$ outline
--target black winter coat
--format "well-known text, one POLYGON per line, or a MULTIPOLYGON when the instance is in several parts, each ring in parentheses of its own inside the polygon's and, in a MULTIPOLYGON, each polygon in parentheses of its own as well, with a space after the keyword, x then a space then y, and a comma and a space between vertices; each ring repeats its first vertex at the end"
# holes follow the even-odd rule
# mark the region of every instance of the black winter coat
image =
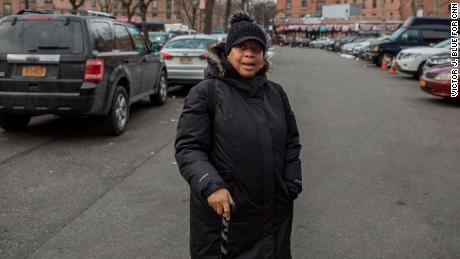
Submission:
POLYGON ((222 220, 207 203, 207 197, 216 190, 223 187, 228 188, 237 206, 237 210, 230 220, 227 248, 228 258, 249 259, 274 258, 279 259, 291 259, 290 238, 293 214, 293 201, 301 191, 301 171, 299 135, 294 115, 290 108, 286 94, 279 85, 267 79, 264 70, 251 79, 244 79, 237 73, 223 56, 223 44, 219 44, 208 51, 208 67, 206 71, 206 79, 191 89, 185 100, 184 108, 179 120, 175 145, 176 157, 181 174, 191 186, 190 205, 190 246, 192 259, 218 259, 220 252, 222 220), (214 117, 210 118, 207 98, 209 85, 216 83, 216 107, 214 117))

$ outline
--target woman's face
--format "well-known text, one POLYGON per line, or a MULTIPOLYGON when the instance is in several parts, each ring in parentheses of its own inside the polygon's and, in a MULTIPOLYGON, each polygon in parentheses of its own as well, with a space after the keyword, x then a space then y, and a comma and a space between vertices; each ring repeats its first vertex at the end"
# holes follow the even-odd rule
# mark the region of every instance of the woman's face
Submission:
POLYGON ((244 78, 249 78, 254 77, 257 73, 262 68, 263 60, 263 50, 261 46, 257 42, 253 40, 249 40, 240 44, 233 46, 228 56, 228 60, 232 65, 237 72, 244 78))

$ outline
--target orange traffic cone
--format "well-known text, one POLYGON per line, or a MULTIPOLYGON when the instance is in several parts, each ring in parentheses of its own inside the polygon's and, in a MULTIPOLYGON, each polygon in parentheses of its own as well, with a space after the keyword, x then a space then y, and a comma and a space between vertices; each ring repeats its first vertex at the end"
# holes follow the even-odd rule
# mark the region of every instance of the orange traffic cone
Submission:
POLYGON ((392 74, 397 74, 397 70, 396 57, 393 57, 392 62, 391 68, 389 69, 389 73, 392 74))
POLYGON ((384 56, 382 60, 381 66, 381 70, 383 71, 387 71, 388 70, 388 66, 387 61, 388 63, 387 56, 385 53, 384 56))

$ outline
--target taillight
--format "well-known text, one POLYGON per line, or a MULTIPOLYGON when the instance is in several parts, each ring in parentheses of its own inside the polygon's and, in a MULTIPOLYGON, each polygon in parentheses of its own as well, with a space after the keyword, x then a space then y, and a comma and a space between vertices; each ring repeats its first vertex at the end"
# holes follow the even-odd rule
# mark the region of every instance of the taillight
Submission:
POLYGON ((84 80, 87 81, 99 81, 103 80, 104 70, 104 60, 101 58, 97 58, 93 59, 88 59, 86 62, 85 71, 85 75, 84 80))
POLYGON ((33 20, 40 21, 53 20, 53 17, 51 16, 39 15, 41 16, 31 16, 27 17, 27 20, 33 20))
POLYGON ((202 60, 206 60, 206 55, 207 54, 203 53, 199 55, 199 58, 202 60))
POLYGON ((160 52, 161 56, 165 59, 169 59, 173 57, 171 54, 164 52, 160 52))

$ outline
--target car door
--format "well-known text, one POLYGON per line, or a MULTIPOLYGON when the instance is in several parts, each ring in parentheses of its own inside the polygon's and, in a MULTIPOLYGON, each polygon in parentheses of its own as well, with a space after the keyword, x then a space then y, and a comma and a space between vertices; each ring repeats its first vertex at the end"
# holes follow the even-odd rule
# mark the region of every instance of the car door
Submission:
POLYGON ((115 40, 117 47, 117 52, 118 64, 122 64, 126 71, 129 77, 130 83, 130 89, 131 94, 130 98, 134 97, 140 93, 142 78, 142 69, 140 60, 138 56, 138 53, 134 51, 134 46, 130 36, 128 30, 125 25, 119 24, 114 24, 115 40))
POLYGON ((155 56, 149 49, 144 38, 141 34, 138 29, 130 26, 128 29, 129 32, 134 44, 134 49, 138 54, 140 58, 142 70, 141 84, 141 88, 140 93, 144 93, 152 89, 155 85, 154 81, 156 77, 157 73, 154 68, 155 62, 154 63, 155 56))

